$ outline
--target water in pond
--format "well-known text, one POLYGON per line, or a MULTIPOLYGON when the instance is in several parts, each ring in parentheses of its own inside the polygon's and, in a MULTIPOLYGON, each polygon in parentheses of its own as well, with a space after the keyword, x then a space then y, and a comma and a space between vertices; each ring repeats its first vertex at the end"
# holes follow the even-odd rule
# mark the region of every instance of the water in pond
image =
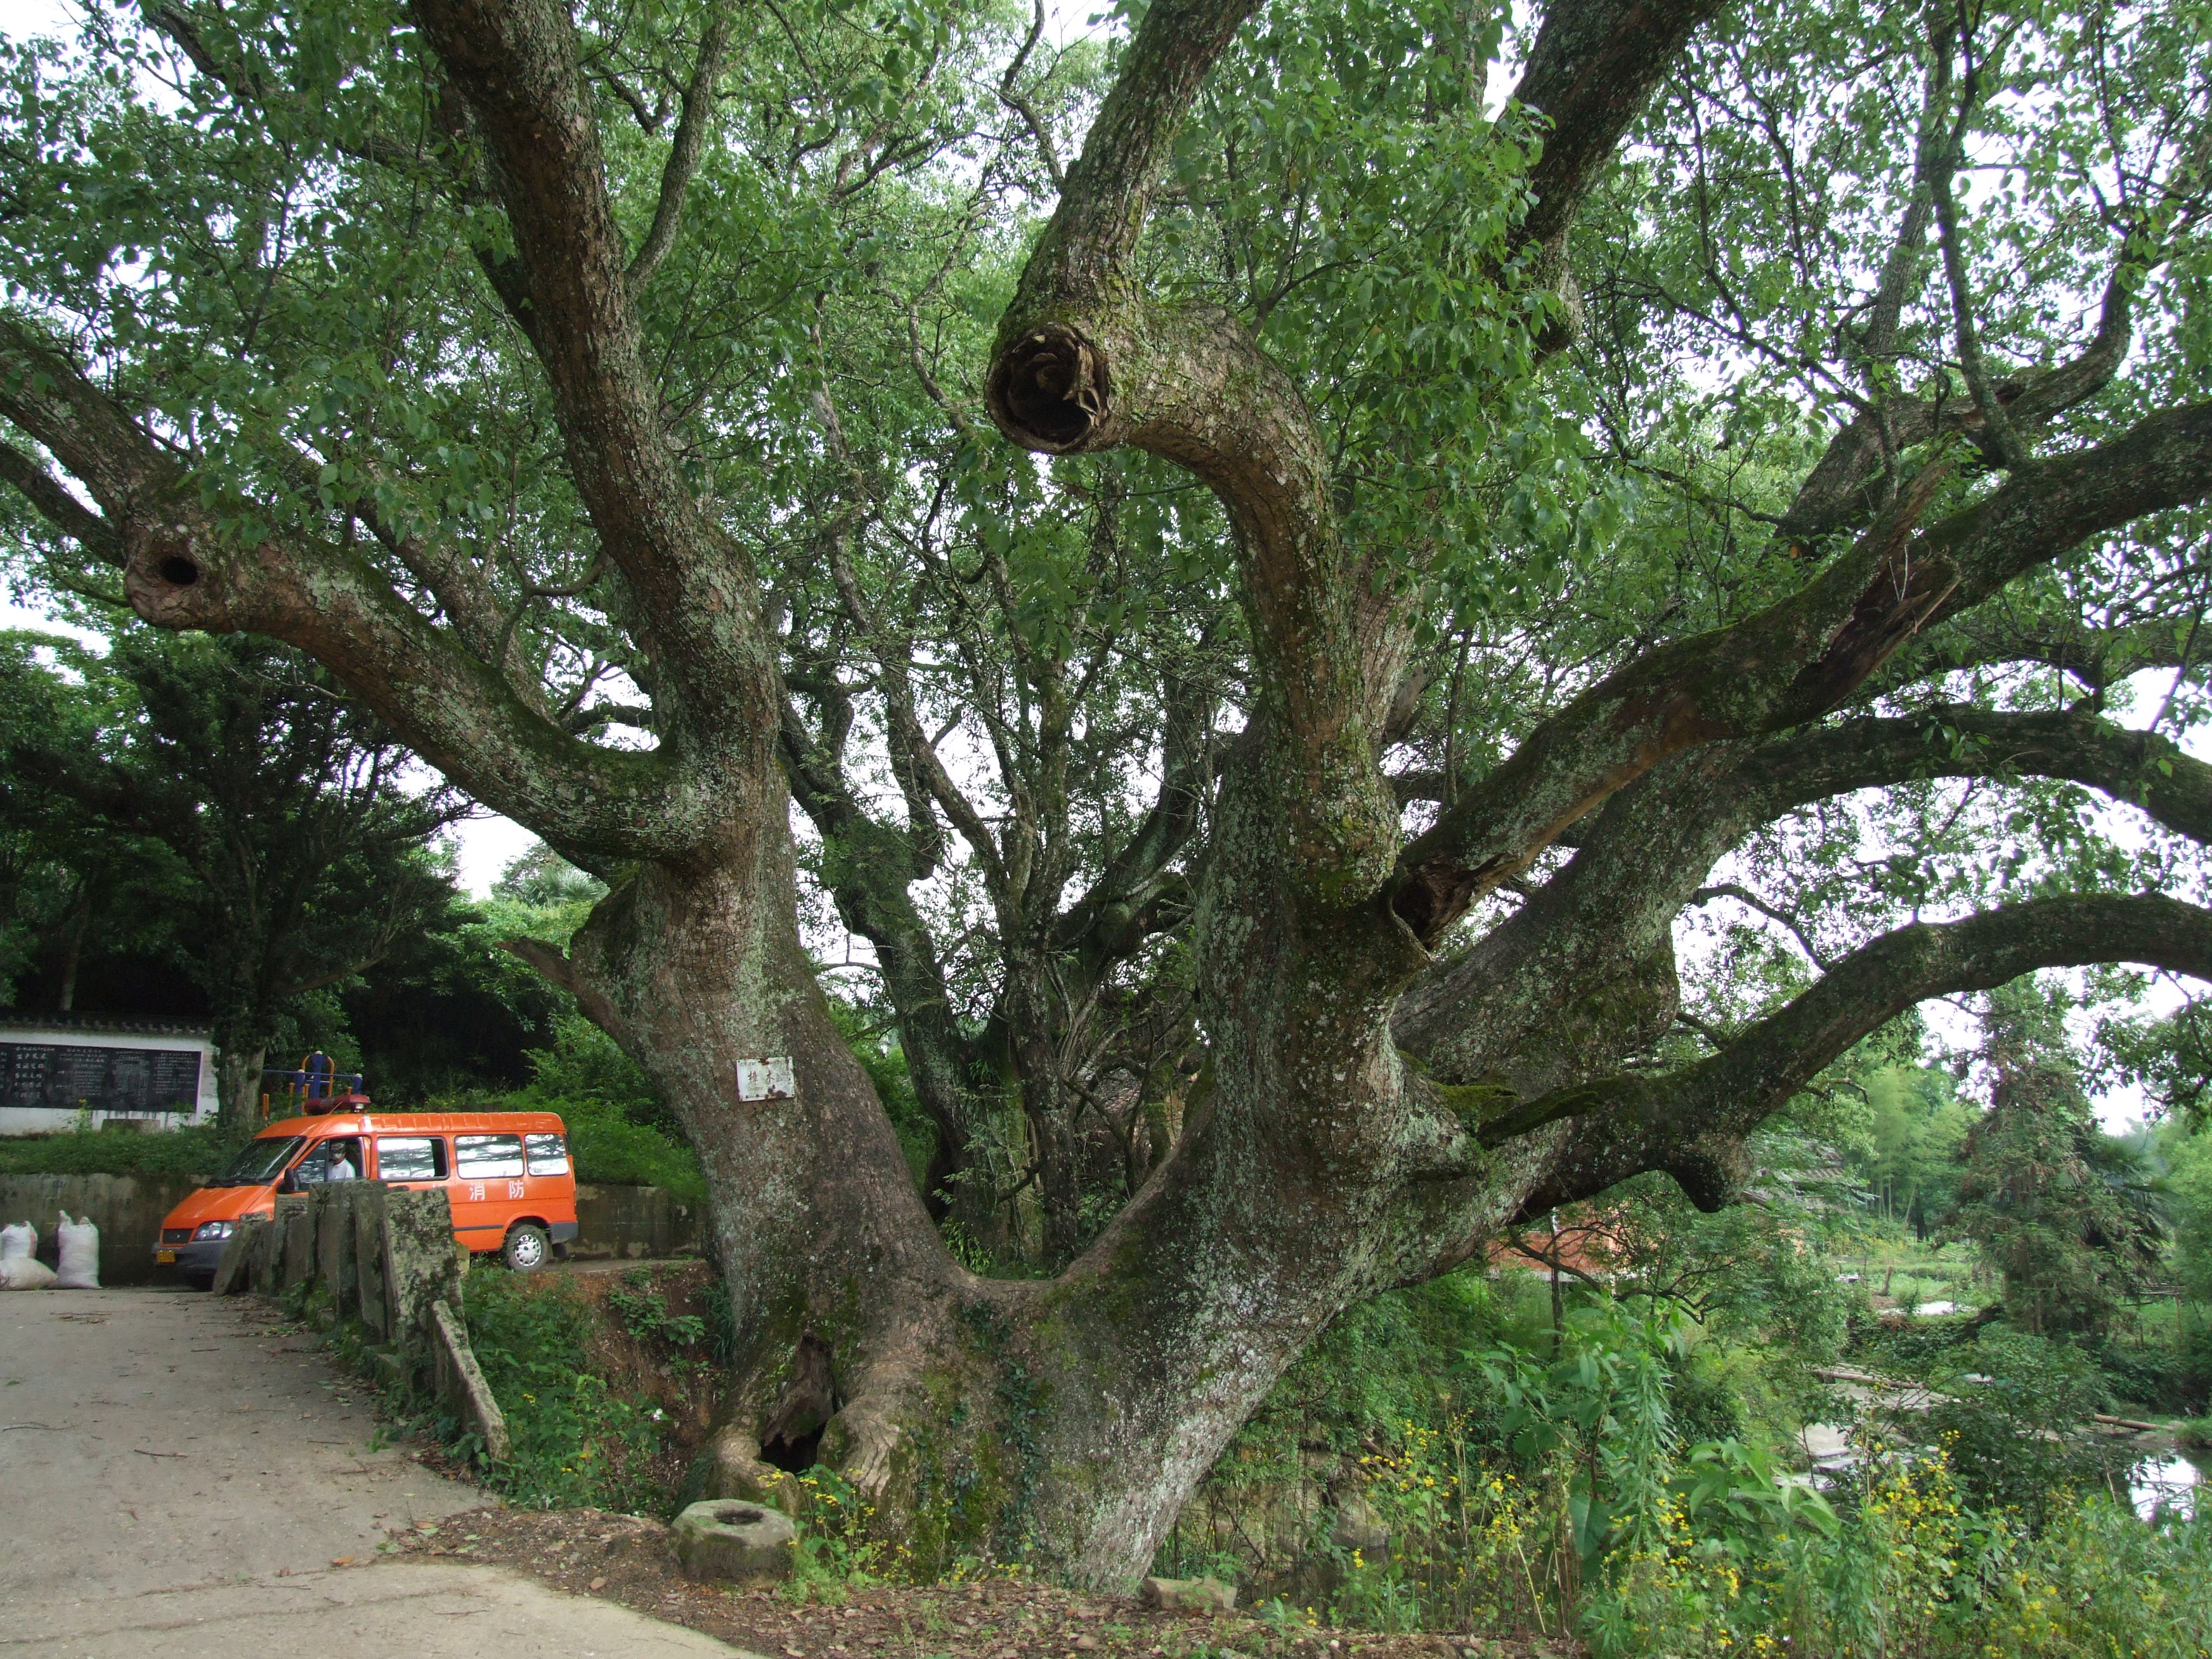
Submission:
POLYGON ((2177 1453, 2148 1456, 2135 1465, 2130 1474, 2130 1498, 2138 1514, 2148 1522, 2162 1509, 2170 1513, 2195 1514, 2205 1473, 2191 1460, 2177 1453))

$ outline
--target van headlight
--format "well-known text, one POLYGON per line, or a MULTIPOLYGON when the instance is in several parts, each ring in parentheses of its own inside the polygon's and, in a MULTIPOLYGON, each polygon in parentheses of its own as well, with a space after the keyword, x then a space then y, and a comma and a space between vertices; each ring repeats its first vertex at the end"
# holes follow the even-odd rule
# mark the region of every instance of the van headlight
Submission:
POLYGON ((195 1241, 218 1240, 226 1239, 231 1236, 236 1224, 233 1220, 218 1220, 200 1224, 192 1236, 195 1241))

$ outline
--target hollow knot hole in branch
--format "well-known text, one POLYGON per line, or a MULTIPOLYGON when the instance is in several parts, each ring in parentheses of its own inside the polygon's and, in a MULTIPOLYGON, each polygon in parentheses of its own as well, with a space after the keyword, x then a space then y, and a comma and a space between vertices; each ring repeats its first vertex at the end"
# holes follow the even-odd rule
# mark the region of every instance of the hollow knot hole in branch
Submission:
POLYGON ((1047 453, 1069 453, 1082 447, 1103 425, 1109 409, 1110 389, 1103 355, 1073 329, 1056 325, 1030 331, 1000 356, 990 376, 986 392, 994 418, 1009 437, 1026 447, 1047 453))
POLYGON ((160 560, 156 568, 161 580, 174 587, 187 587, 198 583, 200 574, 199 568, 193 561, 179 555, 170 555, 160 560))

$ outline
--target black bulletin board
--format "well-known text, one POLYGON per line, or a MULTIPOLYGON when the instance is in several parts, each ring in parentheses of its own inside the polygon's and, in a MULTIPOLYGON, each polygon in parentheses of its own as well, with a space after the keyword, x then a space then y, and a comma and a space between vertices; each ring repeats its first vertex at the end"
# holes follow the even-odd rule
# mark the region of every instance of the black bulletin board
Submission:
POLYGON ((97 1047, 0 1042, 0 1106, 75 1109, 80 1107, 125 1114, 191 1113, 198 1104, 201 1056, 197 1051, 116 1047, 97 1047))

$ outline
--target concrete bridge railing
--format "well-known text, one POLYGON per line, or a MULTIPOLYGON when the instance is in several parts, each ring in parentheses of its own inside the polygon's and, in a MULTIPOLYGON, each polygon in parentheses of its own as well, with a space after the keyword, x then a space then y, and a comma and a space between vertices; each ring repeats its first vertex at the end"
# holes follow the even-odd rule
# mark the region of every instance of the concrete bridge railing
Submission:
POLYGON ((425 1390, 456 1407, 475 1426, 491 1460, 504 1461, 510 1449, 505 1419, 482 1375, 467 1340, 462 1291, 468 1253, 455 1241, 447 1194, 441 1188, 390 1188, 379 1182, 356 1181, 323 1185, 305 1194, 278 1196, 273 1219, 243 1224, 224 1248, 213 1286, 216 1294, 296 1295, 306 1314, 325 1326, 356 1320, 387 1379, 411 1391, 425 1390))

